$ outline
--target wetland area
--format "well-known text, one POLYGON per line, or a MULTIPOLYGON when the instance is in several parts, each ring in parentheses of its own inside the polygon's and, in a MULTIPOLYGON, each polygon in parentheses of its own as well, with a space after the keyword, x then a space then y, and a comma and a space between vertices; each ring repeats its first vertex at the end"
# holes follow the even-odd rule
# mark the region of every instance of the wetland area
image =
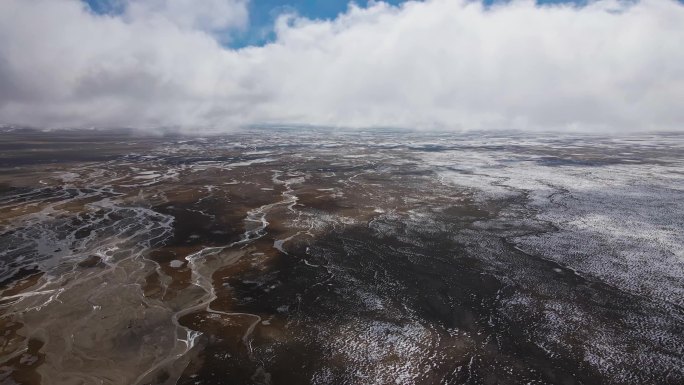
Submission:
POLYGON ((683 384, 684 376, 684 134, 657 134, 615 138, 602 136, 487 133, 335 132, 311 129, 269 129, 207 137, 157 136, 115 131, 47 131, 7 128, 0 138, 0 384, 683 384))

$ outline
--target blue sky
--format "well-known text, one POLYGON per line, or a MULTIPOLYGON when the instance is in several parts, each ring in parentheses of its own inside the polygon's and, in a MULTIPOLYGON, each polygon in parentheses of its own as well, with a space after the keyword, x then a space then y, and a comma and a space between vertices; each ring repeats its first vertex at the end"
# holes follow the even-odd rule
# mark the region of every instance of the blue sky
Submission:
MULTIPOLYGON (((250 17, 250 29, 243 34, 238 34, 231 45, 236 46, 257 45, 269 40, 272 36, 270 32, 274 20, 280 13, 293 11, 300 15, 308 18, 325 19, 333 18, 340 13, 345 11, 347 8, 348 1, 338 0, 252 0, 249 5, 250 17)), ((390 0, 386 3, 395 4, 403 2, 403 0, 390 0)), ((364 4, 365 2, 358 1, 359 4, 364 4)))
MULTIPOLYGON (((349 1, 345 0, 251 0, 249 4, 249 28, 244 31, 233 32, 229 44, 233 49, 253 45, 261 45, 273 39, 273 33, 272 29, 275 18, 279 15, 286 12, 295 12, 302 16, 313 19, 329 19, 333 18, 347 9, 349 1)), ((89 5, 94 12, 103 14, 120 12, 121 0, 81 0, 89 5)), ((540 4, 571 2, 581 2, 574 0, 536 0, 540 4)), ((384 2, 395 5, 405 2, 407 0, 384 0, 384 2)), ((367 5, 368 0, 356 0, 355 2, 363 6, 367 5)), ((484 0, 485 5, 504 0, 484 0)))
MULTIPOLYGON (((329 19, 334 17, 347 9, 348 1, 340 0, 252 0, 249 7, 250 13, 250 28, 247 32, 236 37, 232 44, 234 46, 257 45, 269 40, 272 36, 270 30, 274 20, 278 15, 284 12, 293 11, 300 15, 308 18, 323 19, 329 19)), ((399 4, 405 0, 388 0, 387 3, 394 4, 399 4)), ((357 1, 358 4, 363 4, 367 2, 357 1)))

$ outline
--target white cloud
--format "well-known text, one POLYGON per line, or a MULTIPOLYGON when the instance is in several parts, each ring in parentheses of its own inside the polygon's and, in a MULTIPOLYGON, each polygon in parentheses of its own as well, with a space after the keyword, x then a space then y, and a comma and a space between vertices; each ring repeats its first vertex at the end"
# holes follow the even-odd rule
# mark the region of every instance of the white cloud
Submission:
POLYGON ((49 126, 179 126, 229 130, 243 124, 294 123, 360 127, 375 126, 457 129, 590 129, 631 130, 684 129, 684 27, 684 5, 673 0, 643 0, 634 4, 605 0, 584 6, 536 6, 532 1, 516 1, 484 9, 480 3, 445 0, 406 3, 399 8, 376 2, 368 8, 353 7, 333 21, 319 21, 289 16, 278 19, 275 43, 234 51, 221 46, 212 32, 244 27, 247 19, 244 0, 194 2, 186 1, 128 0, 128 10, 119 16, 95 16, 76 0, 1 0, 0 5, 0 122, 49 126))
POLYGON ((242 28, 246 27, 248 20, 247 0, 125 0, 125 16, 128 20, 137 21, 147 21, 159 18, 173 23, 182 28, 202 30, 211 32, 225 30, 231 28, 242 28))

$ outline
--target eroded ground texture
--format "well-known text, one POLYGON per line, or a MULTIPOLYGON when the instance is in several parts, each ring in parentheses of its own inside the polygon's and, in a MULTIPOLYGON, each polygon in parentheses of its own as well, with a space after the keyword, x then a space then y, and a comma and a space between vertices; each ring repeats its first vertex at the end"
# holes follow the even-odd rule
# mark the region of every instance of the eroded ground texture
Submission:
POLYGON ((109 132, 41 132, 17 129, 0 135, 0 381, 4 384, 671 384, 684 384, 684 136, 665 134, 615 139, 587 136, 476 134, 420 134, 269 130, 207 138, 155 137, 109 132))

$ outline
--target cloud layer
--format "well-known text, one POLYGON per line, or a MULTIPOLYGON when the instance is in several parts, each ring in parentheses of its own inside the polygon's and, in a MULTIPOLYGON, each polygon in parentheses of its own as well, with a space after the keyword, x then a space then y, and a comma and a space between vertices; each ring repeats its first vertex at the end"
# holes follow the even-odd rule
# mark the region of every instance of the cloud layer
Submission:
POLYGON ((140 127, 177 126, 192 129, 230 130, 248 124, 304 124, 349 127, 398 127, 422 129, 456 129, 606 130, 623 131, 684 130, 684 5, 673 0, 645 0, 630 3, 602 0, 582 7, 567 5, 539 6, 530 1, 515 1, 486 8, 478 2, 431 0, 394 7, 380 2, 365 8, 353 7, 332 21, 311 20, 284 14, 275 25, 276 41, 265 46, 231 50, 220 44, 226 31, 247 27, 246 0, 217 0, 195 1, 125 0, 121 15, 94 15, 78 0, 1 0, 0 5, 0 122, 48 126, 117 126, 140 127))

